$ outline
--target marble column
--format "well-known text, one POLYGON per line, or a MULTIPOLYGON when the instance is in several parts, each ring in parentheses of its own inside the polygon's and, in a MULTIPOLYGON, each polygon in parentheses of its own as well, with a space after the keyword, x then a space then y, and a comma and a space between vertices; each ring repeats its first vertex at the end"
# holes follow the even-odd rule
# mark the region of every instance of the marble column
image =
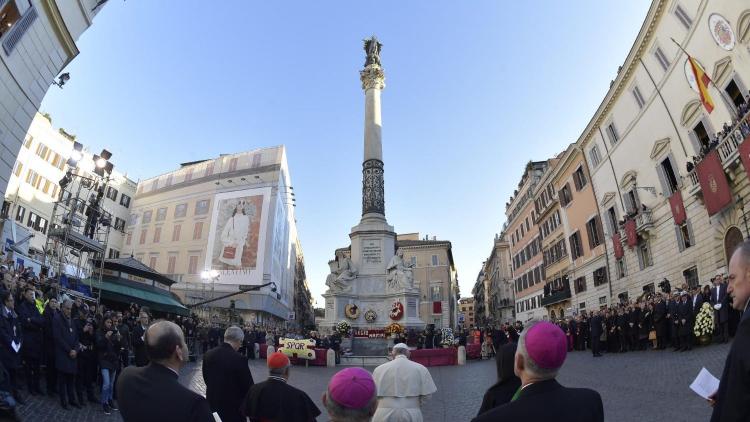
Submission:
POLYGON ((360 73, 360 77, 365 95, 364 155, 363 162, 362 217, 372 213, 371 217, 380 217, 385 218, 384 197, 384 187, 381 131, 382 127, 381 114, 381 92, 385 85, 384 71, 379 64, 372 63, 366 66, 360 73))

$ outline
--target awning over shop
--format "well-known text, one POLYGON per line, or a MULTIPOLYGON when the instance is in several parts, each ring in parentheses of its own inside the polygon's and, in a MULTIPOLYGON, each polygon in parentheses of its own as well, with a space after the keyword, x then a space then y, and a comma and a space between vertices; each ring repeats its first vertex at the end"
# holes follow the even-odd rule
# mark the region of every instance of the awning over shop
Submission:
MULTIPOLYGON (((103 267, 105 270, 116 271, 133 275, 160 283, 169 286, 175 283, 175 281, 149 267, 131 256, 130 257, 120 258, 105 259, 103 263, 103 267)), ((102 263, 100 260, 93 260, 93 264, 95 268, 100 268, 102 263)))
POLYGON ((95 289, 101 289, 101 295, 102 299, 114 301, 128 304, 135 303, 141 306, 146 306, 157 311, 171 313, 185 316, 189 316, 189 310, 168 291, 141 283, 121 278, 106 276, 103 275, 101 285, 96 278, 85 279, 85 283, 95 289))

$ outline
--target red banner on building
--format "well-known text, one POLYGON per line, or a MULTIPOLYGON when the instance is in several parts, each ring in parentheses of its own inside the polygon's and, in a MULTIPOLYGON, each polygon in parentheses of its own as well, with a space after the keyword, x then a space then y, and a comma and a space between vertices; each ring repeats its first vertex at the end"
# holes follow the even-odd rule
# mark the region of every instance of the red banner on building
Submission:
POLYGON ((617 259, 622 258, 624 255, 624 251, 621 240, 621 237, 619 233, 615 233, 612 237, 613 246, 614 254, 617 259))
POLYGON ((434 301, 433 304, 433 314, 441 314, 442 312, 442 302, 440 301, 434 301))
POLYGON ((627 239, 627 244, 631 249, 636 246, 638 242, 637 238, 636 223, 634 219, 628 218, 625 222, 624 228, 627 239))
POLYGON ((678 225, 682 225, 686 220, 686 212, 684 207, 684 203, 682 198, 681 191, 678 190, 669 197, 670 208, 671 208, 675 224, 678 225))
POLYGON ((705 205, 710 217, 719 212, 732 202, 732 194, 718 154, 718 150, 713 150, 698 163, 696 169, 697 174, 703 195, 705 205))
POLYGON ((740 158, 745 170, 750 178, 750 135, 739 145, 738 151, 740 158))

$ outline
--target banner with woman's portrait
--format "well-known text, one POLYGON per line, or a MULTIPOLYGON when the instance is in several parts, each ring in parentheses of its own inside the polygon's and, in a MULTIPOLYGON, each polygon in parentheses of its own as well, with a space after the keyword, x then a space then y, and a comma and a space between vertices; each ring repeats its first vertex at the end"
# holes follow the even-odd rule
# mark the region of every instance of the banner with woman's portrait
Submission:
POLYGON ((220 275, 216 283, 249 285, 262 283, 263 276, 264 246, 265 242, 270 193, 270 188, 256 188, 217 194, 214 198, 214 205, 208 241, 208 250, 206 256, 206 269, 218 270, 220 275))

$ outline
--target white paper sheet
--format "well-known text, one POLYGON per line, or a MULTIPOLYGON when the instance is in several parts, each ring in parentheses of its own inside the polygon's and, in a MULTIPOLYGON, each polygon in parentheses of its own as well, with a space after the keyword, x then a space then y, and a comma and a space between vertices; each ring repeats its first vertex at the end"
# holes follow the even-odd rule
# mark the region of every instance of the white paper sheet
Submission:
POLYGON ((704 366, 690 386, 693 391, 705 399, 707 399, 718 391, 720 380, 714 377, 704 366))
POLYGON ((222 422, 221 418, 220 417, 217 412, 215 412, 211 415, 213 415, 215 422, 222 422))
POLYGON ((13 349, 17 354, 19 352, 21 345, 20 343, 17 343, 14 341, 13 340, 11 344, 13 349))

